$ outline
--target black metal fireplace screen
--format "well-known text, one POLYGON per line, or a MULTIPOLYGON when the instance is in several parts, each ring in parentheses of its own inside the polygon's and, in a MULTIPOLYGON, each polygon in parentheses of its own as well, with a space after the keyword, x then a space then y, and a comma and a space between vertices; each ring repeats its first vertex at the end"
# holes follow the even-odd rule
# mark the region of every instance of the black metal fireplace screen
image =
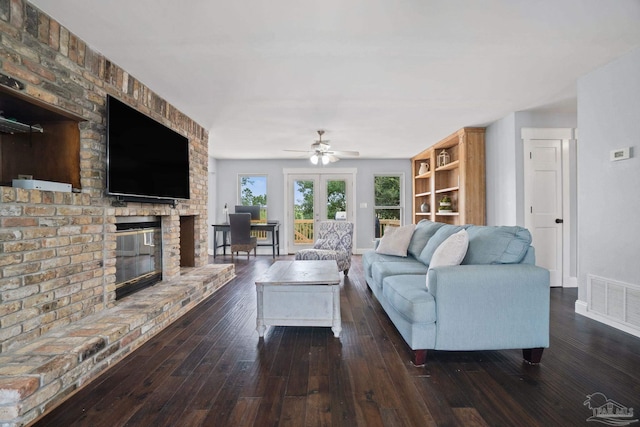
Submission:
POLYGON ((156 217, 119 217, 116 222, 116 301, 130 294, 152 285, 162 280, 162 240, 160 220, 156 217))

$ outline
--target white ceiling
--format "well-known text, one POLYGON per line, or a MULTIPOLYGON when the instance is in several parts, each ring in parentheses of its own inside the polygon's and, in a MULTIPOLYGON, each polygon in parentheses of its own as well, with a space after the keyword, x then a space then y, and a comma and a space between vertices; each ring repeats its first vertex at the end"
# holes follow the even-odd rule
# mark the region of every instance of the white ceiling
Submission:
POLYGON ((29 0, 35 5, 210 131, 210 154, 217 158, 286 158, 294 156, 283 149, 307 149, 316 138, 316 129, 325 129, 334 150, 360 150, 362 158, 407 158, 463 126, 484 126, 514 111, 549 109, 575 110, 576 78, 640 46, 640 0, 399 0, 306 0, 181 0, 29 0))

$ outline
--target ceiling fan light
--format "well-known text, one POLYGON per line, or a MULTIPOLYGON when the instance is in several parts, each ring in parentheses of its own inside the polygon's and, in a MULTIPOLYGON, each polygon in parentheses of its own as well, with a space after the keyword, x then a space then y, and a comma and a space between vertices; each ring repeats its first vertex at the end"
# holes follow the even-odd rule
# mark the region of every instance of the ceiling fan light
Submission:
POLYGON ((310 158, 311 163, 315 165, 319 164, 318 163, 318 155, 314 153, 310 158))
POLYGON ((330 159, 328 155, 324 154, 322 156, 322 163, 323 165, 327 165, 329 163, 330 159))

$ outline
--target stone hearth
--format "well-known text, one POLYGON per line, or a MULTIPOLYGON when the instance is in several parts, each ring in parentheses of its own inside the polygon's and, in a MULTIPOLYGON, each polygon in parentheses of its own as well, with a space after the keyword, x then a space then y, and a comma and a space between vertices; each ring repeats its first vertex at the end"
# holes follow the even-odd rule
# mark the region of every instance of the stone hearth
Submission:
POLYGON ((23 347, 0 354, 0 426, 21 426, 30 423, 56 406, 107 369, 112 366, 235 277, 234 265, 211 264, 204 267, 190 269, 179 277, 169 281, 163 281, 150 288, 146 288, 117 302, 115 306, 43 335, 23 347))

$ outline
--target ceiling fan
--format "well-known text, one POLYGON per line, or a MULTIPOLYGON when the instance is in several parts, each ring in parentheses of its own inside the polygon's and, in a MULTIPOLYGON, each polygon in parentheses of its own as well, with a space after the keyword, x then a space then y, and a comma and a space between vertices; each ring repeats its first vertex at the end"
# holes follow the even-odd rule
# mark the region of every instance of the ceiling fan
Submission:
POLYGON ((325 132, 324 130, 318 130, 319 139, 312 144, 310 150, 285 150, 283 151, 296 152, 303 152, 310 155, 310 160, 313 164, 317 164, 320 162, 324 165, 340 160, 339 156, 359 156, 359 151, 342 151, 330 150, 329 140, 322 140, 322 137, 325 132))

